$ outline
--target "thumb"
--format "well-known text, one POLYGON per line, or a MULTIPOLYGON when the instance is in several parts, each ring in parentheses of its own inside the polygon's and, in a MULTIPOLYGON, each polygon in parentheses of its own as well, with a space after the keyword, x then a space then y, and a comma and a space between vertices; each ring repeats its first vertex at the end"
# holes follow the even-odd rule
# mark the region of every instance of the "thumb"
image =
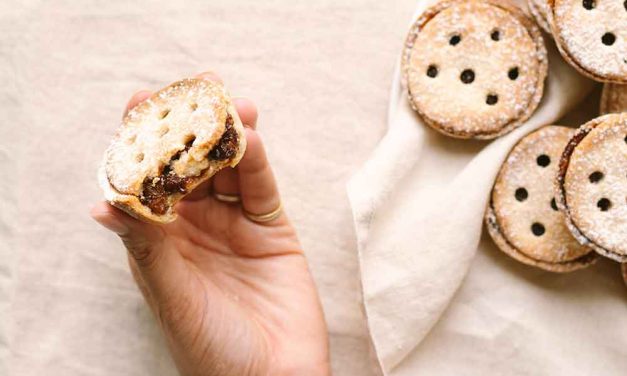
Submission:
POLYGON ((91 217, 104 227, 117 234, 123 242, 131 259, 135 264, 153 299, 160 303, 178 295, 176 288, 184 285, 188 270, 186 263, 174 247, 170 246, 169 241, 162 227, 158 225, 148 224, 131 217, 124 212, 102 201, 91 210, 91 217))

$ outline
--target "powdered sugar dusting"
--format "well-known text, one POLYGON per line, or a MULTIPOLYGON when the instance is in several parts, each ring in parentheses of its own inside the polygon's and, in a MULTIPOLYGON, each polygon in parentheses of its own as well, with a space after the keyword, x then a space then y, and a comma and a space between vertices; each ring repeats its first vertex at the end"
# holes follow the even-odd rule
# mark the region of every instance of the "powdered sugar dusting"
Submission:
POLYGON ((529 0, 527 1, 529 9, 532 14, 537 22, 545 31, 550 32, 550 25, 548 20, 548 16, 550 12, 549 7, 548 0, 529 0))
MULTIPOLYGON (((562 51, 581 69, 596 79, 627 83, 627 9, 625 9, 624 0, 611 0, 595 1, 593 9, 587 9, 581 0, 555 0, 552 8, 554 33, 562 51), (603 42, 603 37, 606 33, 610 33, 614 39, 610 46, 603 42)), ((609 42, 613 38, 607 37, 609 42)))
POLYGON ((558 162, 563 149, 575 130, 570 128, 555 126, 547 126, 523 138, 510 152, 499 173, 492 195, 492 206, 502 234, 518 251, 531 259, 547 263, 565 263, 579 259, 592 251, 587 247, 583 246, 574 239, 565 225, 564 215, 554 208, 555 193, 553 185, 558 169, 558 162), (542 226, 545 232, 538 236, 531 230, 534 224, 542 226), (517 190, 524 190, 525 195, 517 194, 517 190))
POLYGON ((604 116, 584 126, 592 129, 576 146, 570 156, 568 167, 564 175, 563 184, 566 206, 576 234, 580 232, 582 242, 593 245, 598 252, 621 261, 627 261, 627 113, 604 116), (603 173, 603 178, 595 183, 590 181, 590 175, 596 172, 603 173))
POLYGON ((428 123, 448 134, 460 137, 492 138, 517 125, 532 113, 541 97, 546 70, 546 52, 538 28, 522 15, 485 1, 453 1, 436 5, 438 11, 428 10, 423 17, 416 22, 408 37, 404 57, 404 73, 412 105, 428 123), (464 70, 472 70, 475 79, 469 83, 462 82, 461 75, 464 70), (433 77, 427 73, 430 67, 437 67, 437 75, 433 77), (458 36, 460 40, 457 44, 451 45, 452 36, 458 36), (515 79, 508 76, 511 69, 516 69, 515 79))
POLYGON ((107 173, 113 187, 122 193, 139 195, 144 177, 158 176, 162 167, 169 163, 174 154, 182 152, 178 162, 172 166, 177 175, 181 177, 194 176, 204 169, 208 167, 207 153, 223 133, 227 114, 228 99, 221 85, 198 79, 189 79, 177 82, 161 90, 131 110, 125 118, 106 154, 107 162, 107 173), (193 142, 191 146, 186 152, 186 144, 193 142))
POLYGON ((600 110, 601 114, 624 112, 627 112, 627 85, 622 85, 610 83, 606 83, 604 86, 603 91, 601 102, 601 108, 600 110))

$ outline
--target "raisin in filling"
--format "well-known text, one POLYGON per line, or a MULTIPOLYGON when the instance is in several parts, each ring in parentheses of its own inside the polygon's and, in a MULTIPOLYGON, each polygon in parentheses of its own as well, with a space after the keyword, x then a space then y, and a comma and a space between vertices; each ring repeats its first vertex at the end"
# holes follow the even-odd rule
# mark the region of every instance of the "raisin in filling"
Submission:
POLYGON ((171 158, 170 163, 164 167, 160 175, 155 178, 148 177, 144 179, 142 193, 140 197, 140 202, 150 208, 152 212, 161 215, 167 212, 168 206, 167 195, 178 193, 186 193, 186 184, 193 179, 191 177, 183 178, 176 175, 171 169, 171 163, 179 159, 183 151, 189 150, 193 141, 186 143, 185 149, 178 152, 171 158))
POLYGON ((226 120, 226 129, 218 143, 211 150, 208 155, 209 160, 213 160, 222 161, 231 158, 236 155, 238 144, 238 134, 233 126, 234 122, 232 117, 229 113, 226 120))
POLYGON ((157 178, 146 178, 143 183, 143 190, 140 199, 142 203, 150 208, 152 212, 161 215, 166 213, 168 208, 168 203, 167 196, 176 193, 186 193, 186 184, 193 179, 191 178, 182 178, 170 172, 163 174, 157 178))
MULTIPOLYGON (((183 194, 187 192, 187 186, 197 177, 178 177, 171 169, 171 164, 180 158, 181 154, 191 148, 193 140, 186 144, 184 149, 173 155, 169 164, 164 167, 161 173, 158 177, 148 177, 144 179, 142 192, 140 196, 140 202, 144 205, 149 207, 153 213, 160 215, 165 214, 169 208, 168 201, 168 196, 177 193, 183 194)), ((208 154, 207 159, 214 161, 222 161, 231 158, 236 155, 238 144, 238 135, 233 126, 234 122, 232 116, 228 115, 226 121, 226 128, 218 143, 211 150, 208 154)))

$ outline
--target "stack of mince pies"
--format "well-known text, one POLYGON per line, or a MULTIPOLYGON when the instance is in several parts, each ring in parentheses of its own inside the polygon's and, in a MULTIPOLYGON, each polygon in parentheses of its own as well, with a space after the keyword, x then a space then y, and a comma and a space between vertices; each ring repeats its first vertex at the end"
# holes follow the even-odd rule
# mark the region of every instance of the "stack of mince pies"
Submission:
POLYGON ((525 122, 536 110, 543 95, 548 66, 545 38, 553 38, 562 57, 582 75, 604 84, 599 116, 576 129, 557 125, 547 125, 526 135, 511 149, 496 178, 485 215, 486 226, 496 245, 504 252, 520 262, 552 272, 570 272, 590 266, 601 256, 622 263, 623 275, 627 284, 627 3, 623 0, 529 0, 526 10, 507 0, 441 0, 422 13, 412 26, 405 41, 401 62, 403 82, 410 104, 425 124, 444 135, 461 139, 493 139, 511 131, 525 122))

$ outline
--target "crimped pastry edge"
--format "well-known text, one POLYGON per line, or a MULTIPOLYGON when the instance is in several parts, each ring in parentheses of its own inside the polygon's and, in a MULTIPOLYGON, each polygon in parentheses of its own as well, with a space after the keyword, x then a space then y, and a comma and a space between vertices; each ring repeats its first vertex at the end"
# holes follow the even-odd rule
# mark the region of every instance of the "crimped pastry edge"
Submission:
MULTIPOLYGON (((530 12, 533 17, 538 25, 546 32, 550 34, 551 32, 550 23, 546 17, 542 13, 539 8, 539 5, 535 2, 538 0, 527 0, 527 4, 530 12)), ((545 0, 539 0, 542 1, 547 1, 545 0)))
POLYGON ((548 18, 551 28, 551 33, 554 37, 555 43, 560 53, 565 60, 581 74, 595 81, 600 82, 623 84, 627 84, 627 77, 623 78, 607 78, 588 70, 579 64, 566 49, 564 45, 564 41, 559 32, 555 21, 554 10, 555 0, 548 0, 550 14, 548 18))
POLYGON ((577 227, 572 218, 566 199, 564 184, 566 175, 572 154, 581 141, 595 128, 602 123, 609 117, 618 116, 615 114, 606 114, 591 120, 580 127, 568 143, 560 159, 558 172, 554 186, 556 191, 556 203, 558 208, 565 216, 567 227, 578 242, 595 250, 594 251, 603 256, 622 263, 627 262, 627 253, 623 255, 605 248, 591 240, 577 227))
POLYGON ((499 249, 506 254, 516 260, 527 265, 536 267, 546 271, 561 273, 566 273, 582 269, 595 263, 598 257, 592 250, 576 259, 565 262, 560 262, 552 263, 535 259, 523 253, 514 246, 510 242, 501 231, 496 217, 491 198, 485 213, 485 221, 488 232, 499 249))

